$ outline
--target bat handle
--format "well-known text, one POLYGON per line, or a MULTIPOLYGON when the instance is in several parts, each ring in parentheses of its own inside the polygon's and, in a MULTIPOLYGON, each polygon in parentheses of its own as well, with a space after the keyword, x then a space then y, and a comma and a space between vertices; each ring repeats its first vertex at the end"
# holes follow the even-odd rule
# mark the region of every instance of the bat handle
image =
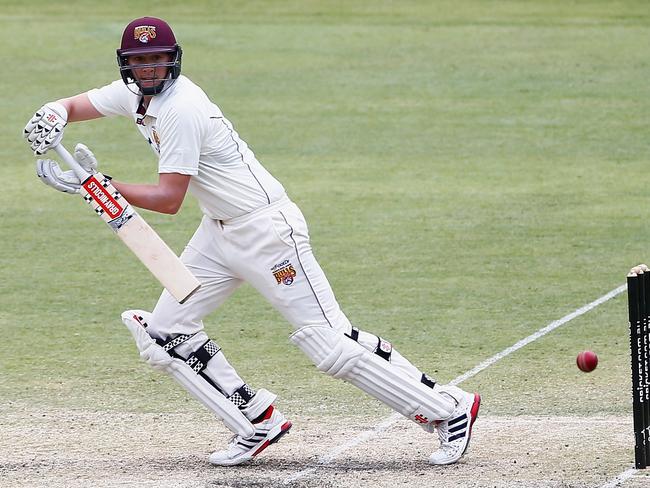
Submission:
POLYGON ((60 143, 53 148, 57 153, 63 160, 74 172, 77 177, 78 177, 82 183, 92 175, 84 169, 74 158, 63 145, 64 144, 60 143))

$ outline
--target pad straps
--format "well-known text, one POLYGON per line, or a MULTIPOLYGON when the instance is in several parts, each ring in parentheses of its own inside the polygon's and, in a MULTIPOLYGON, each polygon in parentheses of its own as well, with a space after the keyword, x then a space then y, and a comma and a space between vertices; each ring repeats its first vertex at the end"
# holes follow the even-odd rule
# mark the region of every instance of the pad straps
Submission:
MULTIPOLYGON (((390 363, 393 352, 393 347, 391 343, 378 336, 365 332, 363 333, 371 337, 375 337, 377 341, 377 345, 370 351, 390 363)), ((433 379, 424 373, 421 374, 420 382, 426 386, 432 389, 435 387, 436 383, 433 379)), ((352 327, 350 334, 345 334, 345 336, 362 345, 359 341, 360 331, 357 327, 352 327)))
POLYGON ((208 339, 207 341, 189 356, 186 362, 197 374, 201 373, 205 368, 209 360, 222 349, 212 340, 208 339))
MULTIPOLYGON (((222 349, 217 343, 210 339, 205 342, 186 359, 183 358, 174 352, 174 349, 187 341, 197 334, 183 334, 160 344, 163 349, 171 355, 184 361, 196 374, 201 376, 219 391, 224 392, 203 372, 207 366, 208 362, 222 349)), ((241 410, 246 408, 249 402, 257 392, 246 384, 244 384, 231 395, 225 397, 241 410)))
MULTIPOLYGON (((208 339, 186 359, 184 360, 192 369, 196 374, 202 373, 210 359, 216 355, 222 348, 217 343, 210 339, 208 339)), ((182 334, 170 340, 160 344, 163 349, 170 354, 181 359, 178 355, 174 353, 174 349, 191 338, 196 334, 182 334)))
POLYGON ((253 389, 246 384, 244 384, 238 389, 230 396, 228 398, 231 402, 235 404, 238 408, 242 409, 246 407, 248 403, 253 397, 257 393, 253 389))
MULTIPOLYGON (((377 344, 372 352, 388 362, 390 362, 391 357, 393 348, 392 344, 378 336, 375 336, 377 340, 377 344)), ((352 327, 350 334, 344 334, 348 337, 356 342, 359 342, 359 334, 360 332, 358 328, 352 327)))
POLYGON ((421 380, 419 381, 425 385, 431 388, 432 389, 434 388, 436 384, 435 380, 434 380, 424 373, 422 373, 421 380))
POLYGON ((174 348, 181 344, 185 342, 196 334, 182 334, 166 342, 162 341, 157 341, 165 351, 171 354, 174 348))

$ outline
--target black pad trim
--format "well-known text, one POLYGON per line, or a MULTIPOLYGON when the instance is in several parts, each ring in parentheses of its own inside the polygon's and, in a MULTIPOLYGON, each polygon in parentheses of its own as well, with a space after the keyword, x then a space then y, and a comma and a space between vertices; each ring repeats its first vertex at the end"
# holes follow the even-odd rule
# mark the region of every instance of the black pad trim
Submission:
POLYGON ((429 377, 424 373, 422 373, 421 382, 422 383, 427 386, 433 389, 435 387, 436 383, 434 380, 429 377))
POLYGON ((353 326, 351 332, 348 336, 348 334, 345 334, 346 336, 350 338, 356 342, 358 342, 359 333, 359 329, 354 327, 353 326))
POLYGON ((375 354, 389 362, 391 357, 393 348, 391 343, 382 339, 381 337, 377 336, 378 342, 375 352, 375 354))

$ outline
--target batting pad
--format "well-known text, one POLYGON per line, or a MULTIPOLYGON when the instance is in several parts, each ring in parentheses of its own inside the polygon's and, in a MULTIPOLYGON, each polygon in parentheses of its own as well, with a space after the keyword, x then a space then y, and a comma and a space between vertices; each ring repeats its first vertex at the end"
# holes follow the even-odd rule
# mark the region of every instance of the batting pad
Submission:
POLYGON ((137 317, 150 313, 137 310, 130 310, 122 314, 122 320, 133 336, 141 357, 151 364, 155 369, 167 372, 193 396, 215 414, 218 418, 222 420, 228 429, 244 438, 249 438, 255 434, 255 430, 252 424, 244 415, 235 404, 229 400, 194 371, 188 364, 181 360, 170 356, 148 333, 137 317))
POLYGON ((453 412, 455 404, 448 396, 439 393, 401 372, 389 362, 370 352, 355 341, 327 326, 314 325, 302 327, 291 335, 290 340, 302 350, 314 363, 318 369, 333 377, 345 380, 384 403, 411 420, 421 425, 448 418, 453 412))

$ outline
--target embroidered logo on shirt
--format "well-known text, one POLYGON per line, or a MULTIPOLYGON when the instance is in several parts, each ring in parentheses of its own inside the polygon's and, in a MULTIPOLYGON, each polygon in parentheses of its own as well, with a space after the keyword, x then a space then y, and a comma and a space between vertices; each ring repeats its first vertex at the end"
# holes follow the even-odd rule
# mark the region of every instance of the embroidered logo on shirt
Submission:
POLYGON ((151 132, 151 138, 149 139, 149 143, 153 146, 155 142, 155 148, 156 152, 160 153, 160 138, 154 127, 152 127, 151 132))
POLYGON ((143 43, 148 43, 151 39, 155 39, 157 34, 156 33, 156 26, 150 26, 144 25, 146 26, 136 26, 134 29, 134 39, 138 40, 143 43))
POLYGON ((290 285, 293 283, 294 279, 297 274, 293 266, 288 259, 280 263, 275 265, 271 270, 273 274, 276 279, 278 285, 281 284, 290 285))

